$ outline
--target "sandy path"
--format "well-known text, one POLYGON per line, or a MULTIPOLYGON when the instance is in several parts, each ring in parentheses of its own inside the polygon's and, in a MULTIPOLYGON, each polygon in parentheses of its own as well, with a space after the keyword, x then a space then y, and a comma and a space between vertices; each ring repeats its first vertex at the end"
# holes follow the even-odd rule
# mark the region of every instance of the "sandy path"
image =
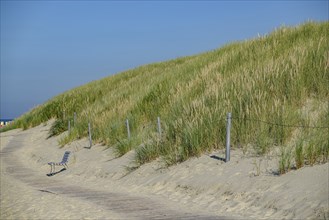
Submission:
POLYGON ((14 219, 18 218, 31 219, 82 219, 86 218, 107 219, 224 219, 224 217, 215 216, 189 210, 184 210, 180 204, 178 210, 176 204, 171 202, 165 201, 158 196, 149 195, 145 196, 132 195, 128 192, 109 192, 109 190, 97 190, 81 186, 56 178, 46 177, 45 173, 28 168, 23 162, 18 159, 22 158, 18 155, 28 142, 27 140, 31 134, 24 132, 13 136, 5 143, 5 147, 1 149, 2 166, 1 177, 2 181, 1 188, 1 219, 14 219))
POLYGON ((132 156, 134 152, 130 152, 122 157, 116 158, 112 148, 95 144, 91 149, 86 149, 89 140, 81 139, 60 149, 58 145, 58 140, 67 134, 56 137, 47 138, 51 122, 25 131, 17 130, 1 133, 1 207, 0 219, 240 219, 329 219, 329 163, 311 167, 307 166, 280 176, 276 175, 278 162, 274 152, 264 157, 254 157, 236 149, 231 152, 231 161, 226 163, 215 158, 223 157, 224 152, 216 152, 205 154, 198 158, 193 158, 180 164, 165 169, 159 161, 154 161, 135 169, 126 169, 134 167, 132 156), (48 161, 60 161, 65 150, 69 150, 73 153, 69 161, 69 169, 50 177, 45 176, 49 171, 48 161))

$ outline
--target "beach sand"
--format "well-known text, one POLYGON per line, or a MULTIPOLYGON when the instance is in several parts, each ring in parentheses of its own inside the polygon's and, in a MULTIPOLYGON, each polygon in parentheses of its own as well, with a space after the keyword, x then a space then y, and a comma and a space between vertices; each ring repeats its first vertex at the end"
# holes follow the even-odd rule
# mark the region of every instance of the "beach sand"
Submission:
MULTIPOLYGON (((328 163, 311 167, 307 166, 297 170, 293 170, 284 175, 277 175, 278 166, 277 157, 274 152, 264 157, 252 157, 248 152, 244 153, 240 150, 231 150, 231 161, 227 163, 223 162, 224 151, 216 151, 167 168, 158 160, 136 168, 133 159, 133 151, 117 159, 111 148, 100 145, 94 145, 91 149, 87 148, 89 143, 87 139, 78 140, 62 148, 58 144, 58 139, 66 133, 56 137, 48 138, 48 134, 52 121, 45 124, 23 131, 19 129, 1 133, 1 208, 0 219, 329 219, 329 213, 329 176, 328 163), (69 160, 68 169, 50 177, 46 175, 50 170, 49 161, 59 162, 66 150, 70 150, 72 154, 69 160)), ((62 167, 56 167, 56 171, 60 171, 62 167)))

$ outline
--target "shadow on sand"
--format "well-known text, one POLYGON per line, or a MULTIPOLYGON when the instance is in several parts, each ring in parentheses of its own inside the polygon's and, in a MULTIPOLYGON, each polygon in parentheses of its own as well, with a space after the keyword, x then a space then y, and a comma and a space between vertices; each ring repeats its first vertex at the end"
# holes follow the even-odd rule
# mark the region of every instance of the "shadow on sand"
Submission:
POLYGON ((66 170, 66 168, 62 168, 61 170, 53 173, 46 174, 48 177, 53 176, 62 172, 66 170))
POLYGON ((225 158, 219 157, 215 155, 211 155, 210 158, 223 161, 224 162, 225 162, 225 158))

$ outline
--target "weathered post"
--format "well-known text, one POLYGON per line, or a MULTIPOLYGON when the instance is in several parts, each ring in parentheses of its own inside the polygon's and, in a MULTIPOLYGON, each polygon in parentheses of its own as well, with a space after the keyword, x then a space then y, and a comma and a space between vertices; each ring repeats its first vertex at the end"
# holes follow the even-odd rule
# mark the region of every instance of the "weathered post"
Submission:
POLYGON ((162 134, 161 128, 161 124, 160 117, 157 117, 157 127, 159 135, 160 139, 162 134))
POLYGON ((68 121, 68 133, 70 136, 71 128, 71 124, 69 119, 68 121))
POLYGON ((129 140, 131 135, 130 134, 129 120, 127 118, 126 120, 127 134, 129 140))
POLYGON ((227 120, 226 135, 226 145, 225 158, 225 162, 231 161, 230 160, 230 136, 231 120, 231 113, 228 113, 227 116, 227 120))
POLYGON ((93 147, 92 146, 92 138, 91 129, 91 125, 89 121, 88 123, 88 127, 89 141, 89 148, 93 147))

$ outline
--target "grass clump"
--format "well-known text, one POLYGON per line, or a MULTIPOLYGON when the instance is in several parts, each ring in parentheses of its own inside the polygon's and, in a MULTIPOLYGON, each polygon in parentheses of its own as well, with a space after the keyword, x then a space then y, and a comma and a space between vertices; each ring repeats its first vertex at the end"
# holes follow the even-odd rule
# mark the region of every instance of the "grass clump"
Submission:
POLYGON ((298 169, 304 166, 304 157, 303 146, 303 142, 301 141, 297 143, 295 147, 295 157, 296 169, 298 169))
POLYGON ((137 139, 133 138, 130 139, 118 140, 117 139, 118 143, 114 146, 115 154, 119 157, 120 157, 124 155, 128 152, 132 150, 137 144, 137 139))
POLYGON ((289 147, 285 147, 283 145, 280 149, 279 166, 279 172, 280 174, 284 174, 288 172, 292 167, 292 163, 291 165, 292 160, 292 156, 291 149, 289 147))
POLYGON ((62 119, 57 119, 52 125, 49 132, 49 137, 56 136, 62 133, 68 129, 68 125, 66 119, 65 121, 62 119))
POLYGON ((154 139, 147 142, 136 148, 136 152, 135 161, 139 166, 145 163, 151 162, 152 161, 156 159, 160 156, 162 152, 163 142, 162 143, 160 139, 154 139))

